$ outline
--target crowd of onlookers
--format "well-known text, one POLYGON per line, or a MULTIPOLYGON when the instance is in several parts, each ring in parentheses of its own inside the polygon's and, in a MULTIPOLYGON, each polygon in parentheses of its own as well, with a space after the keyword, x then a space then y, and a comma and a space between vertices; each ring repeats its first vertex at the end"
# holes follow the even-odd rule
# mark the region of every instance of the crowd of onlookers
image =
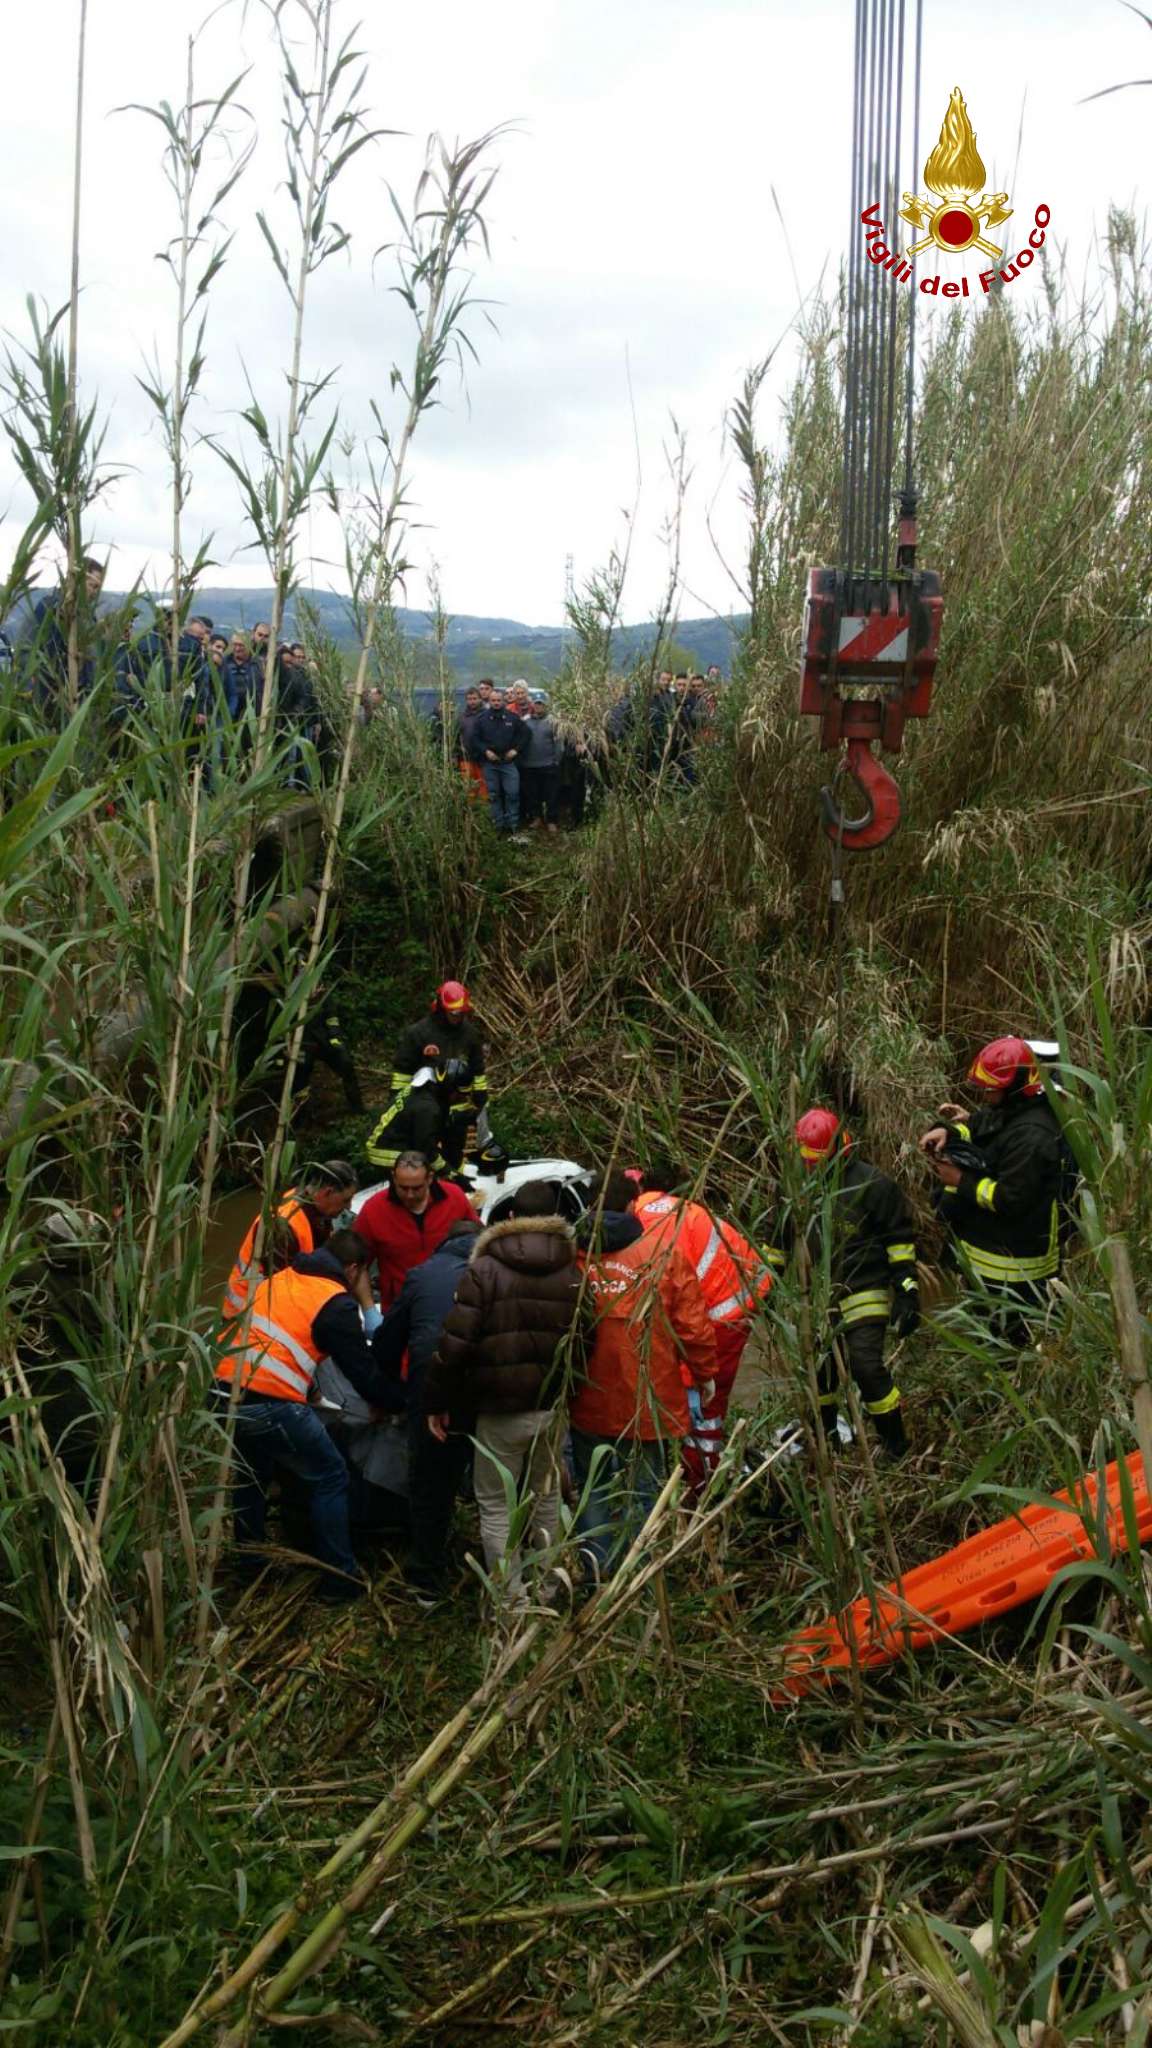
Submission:
MULTIPOLYGON (((86 557, 74 596, 68 585, 27 599, 20 614, 0 628, 0 669, 15 672, 25 697, 54 722, 73 696, 87 698, 100 675, 112 674, 110 725, 118 733, 145 707, 148 681, 160 677, 166 695, 178 705, 180 728, 209 775, 220 754, 219 736, 226 727, 253 727, 261 713, 270 665, 275 688, 275 731, 288 748, 290 785, 308 786, 313 751, 323 773, 335 741, 316 690, 314 662, 301 641, 284 641, 270 651, 271 624, 224 628, 204 613, 152 604, 142 624, 140 604, 127 600, 108 613, 98 611, 105 571, 97 560, 86 557)), ((696 781, 698 749, 714 731, 721 676, 714 666, 704 674, 662 672, 623 684, 602 725, 595 730, 554 715, 547 692, 519 679, 506 689, 488 678, 452 697, 456 726, 448 741, 466 781, 485 799, 496 831, 517 838, 526 826, 544 832, 582 823, 590 797, 628 764, 635 772, 690 788, 696 781)), ((365 725, 381 715, 390 700, 375 684, 363 691, 357 713, 365 725)), ((439 701, 431 710, 431 724, 443 743, 443 717, 439 701)))
POLYGON ((518 679, 507 691, 488 678, 468 689, 458 723, 455 747, 464 777, 485 792, 493 825, 502 834, 520 838, 523 825, 555 832, 563 822, 581 824, 593 782, 608 783, 624 759, 648 778, 663 775, 687 788, 697 780, 697 750, 714 732, 722 677, 714 666, 704 675, 661 671, 653 685, 642 679, 622 686, 598 734, 554 717, 547 692, 518 679))

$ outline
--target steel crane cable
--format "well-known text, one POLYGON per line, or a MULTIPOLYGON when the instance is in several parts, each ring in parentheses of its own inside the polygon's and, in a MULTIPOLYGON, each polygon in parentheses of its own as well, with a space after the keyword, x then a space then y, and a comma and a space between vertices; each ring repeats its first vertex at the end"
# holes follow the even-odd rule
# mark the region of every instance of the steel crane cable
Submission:
MULTIPOLYGON (((905 489, 911 486, 912 398, 914 364, 914 290, 906 312, 907 343, 902 388, 897 384, 901 351, 900 282, 894 264, 871 262, 861 232, 861 213, 876 203, 894 254, 901 186, 900 171, 905 129, 907 0, 857 0, 855 17, 851 186, 852 212, 845 297, 844 443, 839 556, 851 609, 868 609, 883 603, 890 568, 891 502, 898 418, 905 414, 905 489)), ((922 41, 922 0, 915 0, 915 43, 912 121, 914 160, 919 148, 919 93, 922 41)))
MULTIPOLYGON (((855 0, 851 215, 845 295, 844 425, 839 564, 844 580, 843 601, 846 611, 868 610, 887 603, 897 422, 904 413, 904 501, 911 506, 913 477, 916 275, 912 258, 911 294, 907 304, 902 391, 897 383, 901 338, 896 268, 870 261, 861 230, 864 209, 877 202, 890 250, 895 253, 899 218, 905 91, 906 0, 855 0)), ((835 1088, 838 1115, 842 1124, 848 1110, 845 1056, 846 908, 843 878, 844 816, 841 808, 839 832, 833 840, 830 897, 834 967, 835 1088)), ((914 0, 914 51, 912 69, 912 188, 918 167, 923 0, 914 0)), ((839 764, 832 789, 845 771, 839 764)))

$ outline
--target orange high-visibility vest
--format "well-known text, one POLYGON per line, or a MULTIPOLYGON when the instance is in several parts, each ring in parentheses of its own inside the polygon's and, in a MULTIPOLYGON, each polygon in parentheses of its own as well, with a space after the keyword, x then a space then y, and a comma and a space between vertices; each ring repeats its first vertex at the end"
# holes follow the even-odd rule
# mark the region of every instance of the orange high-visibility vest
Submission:
POLYGON ((302 1402, 307 1401, 321 1353, 312 1336, 312 1323, 327 1301, 347 1291, 341 1282, 284 1268, 256 1288, 247 1319, 247 1342, 239 1339, 217 1368, 217 1379, 230 1385, 239 1362, 243 1392, 302 1402))
MULTIPOLYGON (((259 1284, 260 1271, 253 1258, 260 1213, 254 1219, 242 1243, 229 1277, 221 1313, 225 1323, 240 1315, 247 1306, 252 1287, 259 1284)), ((309 1253, 316 1248, 311 1224, 297 1197, 295 1189, 289 1189, 276 1207, 276 1215, 290 1222, 301 1253, 309 1253)))
POLYGON ((709 1320, 715 1324, 733 1323, 749 1317, 773 1285, 771 1272, 753 1246, 728 1222, 716 1219, 701 1205, 667 1194, 655 1191, 638 1196, 632 1207, 645 1232, 672 1228, 673 1240, 689 1259, 704 1297, 709 1320))

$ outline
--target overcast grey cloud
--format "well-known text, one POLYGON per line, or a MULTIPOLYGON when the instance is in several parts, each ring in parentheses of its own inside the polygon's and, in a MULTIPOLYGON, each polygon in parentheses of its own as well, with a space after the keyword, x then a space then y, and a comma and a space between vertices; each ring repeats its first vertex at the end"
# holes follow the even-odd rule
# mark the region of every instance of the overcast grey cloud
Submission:
MULTIPOLYGON (((851 0, 813 0, 800 12, 770 0, 491 0, 487 9, 444 0, 433 12, 367 10, 362 39, 371 63, 370 98, 380 125, 407 131, 358 159, 339 200, 353 249, 318 278, 308 327, 309 370, 333 369, 344 424, 361 433, 407 335, 386 258, 371 259, 392 231, 384 180, 410 186, 428 131, 467 136, 509 121, 492 209, 493 260, 477 277, 492 324, 476 323, 480 362, 422 434, 415 459, 416 559, 439 561, 448 608, 559 622, 569 553, 580 576, 605 556, 641 483, 628 614, 642 617, 664 584, 661 528, 669 505, 661 455, 672 414, 688 435, 693 474, 685 532, 686 611, 730 608, 733 593, 703 526, 707 505, 726 553, 740 548, 736 480, 724 457, 721 421, 743 370, 785 335, 801 295, 832 275, 847 243, 851 0)), ((204 17, 200 0, 91 0, 81 350, 85 385, 109 410, 108 454, 125 475, 98 514, 95 539, 114 548, 114 581, 165 580, 166 478, 134 375, 157 343, 166 351, 172 307, 155 253, 174 226, 153 123, 113 108, 181 96, 184 38, 204 17)), ((1136 92, 1081 106, 1085 92, 1152 69, 1149 30, 1114 0, 926 2, 922 125, 927 153, 955 83, 965 92, 984 158, 1027 225, 1043 200, 1075 277, 1096 277, 1093 237, 1113 201, 1143 209, 1149 95, 1136 92)), ((0 143, 3 249, 0 324, 19 337, 28 291, 58 305, 67 286, 74 0, 9 3, 4 38, 10 88, 0 143)), ((213 18, 199 57, 205 87, 244 67, 262 146, 230 205, 236 245, 213 300, 199 429, 233 437, 248 375, 267 409, 282 405, 288 314, 254 221, 279 179, 275 66, 262 10, 233 6, 213 18)), ((190 522, 215 535, 216 581, 261 581, 223 465, 205 448, 196 455, 190 522)), ((337 535, 318 513, 305 537, 314 581, 336 582, 337 535)), ((13 521, 26 509, 5 456, 0 505, 13 521)), ((764 410, 768 431, 791 358, 782 349, 764 410)), ((1019 303, 1037 295, 1036 271, 1012 287, 1019 303)), ((424 602, 423 576, 414 574, 409 598, 424 602)), ((925 304, 925 322, 947 317, 947 308, 925 304)))

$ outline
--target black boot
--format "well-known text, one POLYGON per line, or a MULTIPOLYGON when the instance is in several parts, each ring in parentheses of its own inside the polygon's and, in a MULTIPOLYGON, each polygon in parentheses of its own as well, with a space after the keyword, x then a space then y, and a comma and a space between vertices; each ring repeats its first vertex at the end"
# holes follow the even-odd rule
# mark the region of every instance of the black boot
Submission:
POLYGON ((908 1449, 908 1440, 901 1408, 897 1407, 889 1412, 872 1416, 872 1420, 881 1444, 890 1459, 896 1460, 903 1457, 908 1449))

